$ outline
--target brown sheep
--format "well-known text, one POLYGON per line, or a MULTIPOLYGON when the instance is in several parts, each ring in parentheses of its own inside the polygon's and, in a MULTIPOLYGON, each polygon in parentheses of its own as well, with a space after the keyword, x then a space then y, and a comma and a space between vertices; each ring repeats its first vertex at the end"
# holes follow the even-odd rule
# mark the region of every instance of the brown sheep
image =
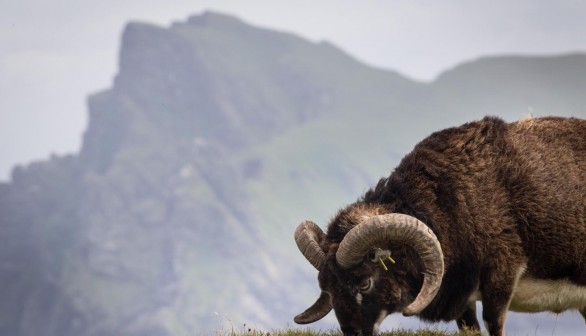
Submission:
POLYGON ((319 283, 322 293, 314 305, 294 318, 297 323, 310 323, 320 319, 333 309, 345 335, 369 335, 377 332, 378 326, 387 315, 401 311, 405 316, 415 315, 427 321, 456 321, 459 328, 480 328, 475 314, 475 301, 480 300, 483 306, 483 317, 490 336, 502 336, 507 310, 527 312, 579 310, 586 320, 586 120, 571 118, 532 118, 508 124, 497 118, 487 117, 480 121, 436 132, 415 146, 388 178, 384 178, 356 202, 339 211, 324 234, 314 222, 306 221, 298 226, 295 236, 298 247, 311 264, 319 271, 319 283))

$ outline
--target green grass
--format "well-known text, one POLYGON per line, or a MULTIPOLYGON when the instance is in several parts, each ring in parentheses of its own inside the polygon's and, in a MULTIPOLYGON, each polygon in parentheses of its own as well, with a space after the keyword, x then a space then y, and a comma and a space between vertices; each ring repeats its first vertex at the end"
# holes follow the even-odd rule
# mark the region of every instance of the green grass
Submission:
MULTIPOLYGON (((342 334, 338 331, 320 331, 316 332, 309 329, 292 329, 284 330, 262 331, 251 329, 240 331, 241 332, 235 331, 225 332, 219 331, 216 336, 339 336, 342 334)), ((477 336, 482 335, 479 331, 468 331, 450 332, 438 330, 424 329, 422 330, 395 330, 381 333, 380 336, 477 336)))

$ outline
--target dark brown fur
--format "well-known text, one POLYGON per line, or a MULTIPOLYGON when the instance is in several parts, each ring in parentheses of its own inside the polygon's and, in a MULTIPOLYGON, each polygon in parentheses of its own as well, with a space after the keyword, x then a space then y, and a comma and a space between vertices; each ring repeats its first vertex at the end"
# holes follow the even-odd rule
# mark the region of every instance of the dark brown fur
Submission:
POLYGON ((566 279, 578 285, 586 286, 586 121, 578 119, 548 118, 529 119, 508 124, 499 119, 488 117, 480 121, 434 133, 417 145, 388 178, 383 178, 357 202, 340 211, 330 224, 323 247, 329 256, 326 269, 320 272, 320 287, 331 292, 334 306, 343 331, 348 334, 354 331, 371 332, 376 307, 400 311, 414 299, 421 287, 422 277, 417 255, 408 247, 395 242, 388 246, 397 262, 387 273, 375 264, 365 262, 362 266, 350 271, 341 270, 334 261, 337 245, 351 228, 360 222, 362 216, 393 212, 411 215, 426 223, 437 236, 443 249, 445 269, 442 285, 436 297, 418 316, 426 320, 457 320, 459 326, 479 327, 475 316, 469 305, 469 297, 476 289, 482 293, 483 313, 491 335, 501 335, 508 304, 521 267, 526 264, 526 273, 537 279, 566 279), (361 283, 370 276, 381 279, 371 293, 365 293, 363 305, 356 305, 355 296, 361 283))

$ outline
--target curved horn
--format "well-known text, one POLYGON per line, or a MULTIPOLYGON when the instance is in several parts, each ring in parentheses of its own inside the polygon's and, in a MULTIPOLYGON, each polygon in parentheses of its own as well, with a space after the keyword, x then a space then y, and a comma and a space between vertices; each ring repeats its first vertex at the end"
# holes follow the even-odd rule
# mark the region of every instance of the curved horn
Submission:
POLYGON ((301 252, 310 263, 319 271, 323 268, 326 260, 326 255, 319 245, 319 242, 325 238, 325 235, 321 229, 314 222, 308 221, 303 221, 297 228, 295 232, 295 240, 298 247, 301 252))
POLYGON ((349 231, 342 241, 336 254, 337 263, 343 268, 347 269, 358 265, 372 247, 384 247, 390 241, 399 241, 405 243, 414 249, 422 261, 424 270, 424 279, 422 287, 416 299, 407 307, 403 311, 403 315, 410 316, 421 312, 434 298, 440 287, 444 271, 444 263, 442 250, 439 241, 431 229, 422 222, 415 218, 407 215, 394 213, 370 217, 349 231))
POLYGON ((313 305, 305 311, 294 318, 294 321, 299 324, 306 324, 314 322, 319 320, 328 314, 332 309, 331 301, 330 296, 326 291, 322 291, 321 295, 313 305))

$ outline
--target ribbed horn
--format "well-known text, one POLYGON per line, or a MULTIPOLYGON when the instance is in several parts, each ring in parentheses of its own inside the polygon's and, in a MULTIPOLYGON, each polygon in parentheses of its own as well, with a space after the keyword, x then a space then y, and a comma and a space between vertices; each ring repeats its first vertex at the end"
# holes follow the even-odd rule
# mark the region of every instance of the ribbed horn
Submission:
POLYGON ((301 252, 310 263, 319 271, 323 268, 326 260, 326 255, 319 245, 319 242, 325 238, 325 235, 318 225, 310 221, 303 221, 297 228, 295 232, 295 240, 298 247, 301 252))
POLYGON ((332 306, 330 296, 326 291, 322 291, 321 295, 313 305, 305 311, 294 318, 294 321, 299 324, 306 324, 314 322, 319 320, 328 314, 332 310, 332 306))
POLYGON ((424 272, 424 278, 423 285, 416 299, 407 307, 403 311, 403 315, 408 316, 420 313, 434 298, 440 287, 444 271, 444 263, 442 250, 439 241, 430 228, 416 218, 407 215, 394 213, 370 217, 349 231, 340 244, 336 255, 337 263, 343 268, 347 269, 355 266, 362 262, 364 257, 372 247, 386 247, 390 241, 402 242, 413 248, 419 256, 423 264, 424 272))

